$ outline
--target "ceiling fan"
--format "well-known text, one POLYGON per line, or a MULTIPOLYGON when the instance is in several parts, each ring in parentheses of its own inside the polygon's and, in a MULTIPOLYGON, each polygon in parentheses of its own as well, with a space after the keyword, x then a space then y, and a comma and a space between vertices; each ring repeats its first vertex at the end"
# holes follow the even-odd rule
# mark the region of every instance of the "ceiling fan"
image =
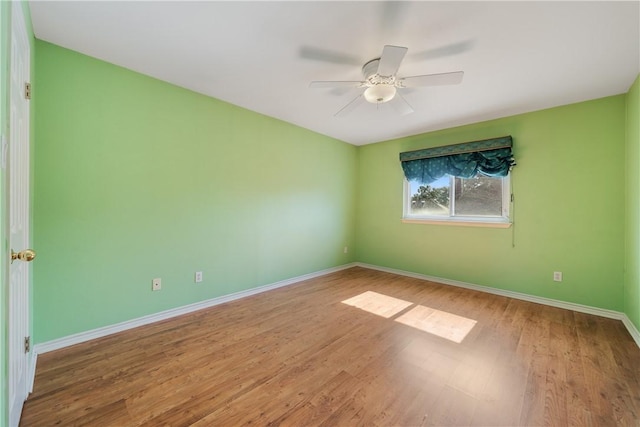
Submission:
POLYGON ((400 77, 396 75, 408 48, 390 45, 385 45, 381 56, 366 62, 362 68, 364 80, 360 81, 314 81, 310 83, 310 88, 337 88, 341 87, 364 88, 365 90, 335 114, 335 116, 345 116, 355 109, 365 101, 375 104, 381 104, 389 102, 400 114, 408 114, 414 111, 398 90, 406 88, 430 86, 459 84, 462 80, 464 73, 463 71, 404 77, 400 77))

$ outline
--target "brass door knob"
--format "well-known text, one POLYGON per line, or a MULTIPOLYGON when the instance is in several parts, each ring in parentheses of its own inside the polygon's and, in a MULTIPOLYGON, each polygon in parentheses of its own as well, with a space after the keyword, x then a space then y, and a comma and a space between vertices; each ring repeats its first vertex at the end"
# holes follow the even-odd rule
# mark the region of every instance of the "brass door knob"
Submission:
POLYGON ((30 249, 26 249, 16 253, 12 249, 11 252, 11 260, 12 262, 17 259, 22 261, 29 262, 33 260, 36 256, 36 252, 34 250, 30 249))

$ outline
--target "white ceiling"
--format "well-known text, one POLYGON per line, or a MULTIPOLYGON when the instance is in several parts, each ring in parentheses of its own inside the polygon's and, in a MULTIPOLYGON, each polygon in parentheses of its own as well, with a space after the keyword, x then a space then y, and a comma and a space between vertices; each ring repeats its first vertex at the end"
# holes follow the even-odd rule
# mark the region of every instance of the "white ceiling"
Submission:
POLYGON ((356 145, 364 144, 627 92, 640 70, 640 2, 480 2, 292 2, 216 2, 30 1, 34 32, 38 38, 356 145), (353 89, 345 93, 330 89, 309 89, 309 82, 316 80, 361 80, 361 65, 379 56, 385 43, 409 48, 399 71, 399 77, 463 70, 465 74, 461 85, 406 89, 401 92, 416 112, 402 117, 387 105, 363 104, 346 118, 333 115, 363 90, 353 89))

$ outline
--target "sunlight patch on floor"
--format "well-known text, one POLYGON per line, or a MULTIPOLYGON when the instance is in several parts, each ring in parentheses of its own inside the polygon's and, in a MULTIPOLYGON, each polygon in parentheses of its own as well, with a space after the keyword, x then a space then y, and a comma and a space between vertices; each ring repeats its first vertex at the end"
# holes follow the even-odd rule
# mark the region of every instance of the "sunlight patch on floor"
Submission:
POLYGON ((349 305, 386 318, 389 318, 400 312, 413 304, 413 303, 385 295, 370 291, 368 291, 349 299, 342 301, 342 303, 349 305))
POLYGON ((342 303, 388 319, 397 315, 409 307, 415 305, 412 309, 398 316, 394 321, 460 344, 478 321, 417 304, 371 291, 367 291, 356 296, 343 301, 342 303))
POLYGON ((474 327, 477 321, 450 313, 434 309, 420 305, 418 305, 409 311, 396 318, 395 321, 421 330, 438 336, 457 343, 461 343, 467 335, 474 327))

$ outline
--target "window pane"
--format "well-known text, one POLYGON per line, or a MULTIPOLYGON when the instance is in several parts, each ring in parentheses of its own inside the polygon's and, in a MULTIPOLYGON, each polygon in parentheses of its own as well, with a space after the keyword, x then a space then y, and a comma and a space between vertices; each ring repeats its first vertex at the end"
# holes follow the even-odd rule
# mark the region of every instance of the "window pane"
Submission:
POLYGON ((434 216, 449 216, 450 184, 450 176, 446 176, 428 185, 422 185, 416 182, 411 182, 411 197, 409 209, 409 214, 421 216, 423 215, 434 216))
POLYGON ((478 175, 474 178, 455 178, 455 210, 454 215, 495 216, 502 216, 502 187, 503 179, 478 175))

